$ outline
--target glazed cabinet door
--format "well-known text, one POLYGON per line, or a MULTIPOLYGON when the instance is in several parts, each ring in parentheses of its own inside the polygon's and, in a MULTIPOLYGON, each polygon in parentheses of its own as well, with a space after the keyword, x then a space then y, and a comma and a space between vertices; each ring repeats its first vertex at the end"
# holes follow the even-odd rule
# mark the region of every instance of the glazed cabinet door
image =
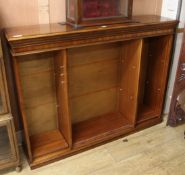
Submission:
POLYGON ((14 129, 12 123, 12 119, 7 115, 5 116, 1 116, 0 119, 0 169, 7 167, 13 162, 16 162, 18 159, 18 151, 16 145, 15 147, 15 142, 14 129))
POLYGON ((8 111, 7 101, 6 94, 5 78, 4 66, 3 61, 0 56, 0 115, 7 113, 8 111))

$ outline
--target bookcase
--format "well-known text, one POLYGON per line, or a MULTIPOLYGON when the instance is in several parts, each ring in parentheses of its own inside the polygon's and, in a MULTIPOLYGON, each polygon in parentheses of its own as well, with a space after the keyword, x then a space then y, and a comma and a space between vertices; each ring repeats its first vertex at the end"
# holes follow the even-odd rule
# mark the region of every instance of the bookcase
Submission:
POLYGON ((162 112, 168 74, 173 38, 177 21, 164 18, 157 16, 136 16, 133 23, 108 25, 106 28, 100 26, 88 27, 80 29, 75 29, 71 26, 54 24, 5 29, 6 42, 4 43, 8 52, 6 59, 13 65, 13 73, 16 83, 15 88, 17 89, 19 105, 24 128, 27 153, 31 168, 36 168, 57 160, 103 143, 154 125, 162 122, 162 112))

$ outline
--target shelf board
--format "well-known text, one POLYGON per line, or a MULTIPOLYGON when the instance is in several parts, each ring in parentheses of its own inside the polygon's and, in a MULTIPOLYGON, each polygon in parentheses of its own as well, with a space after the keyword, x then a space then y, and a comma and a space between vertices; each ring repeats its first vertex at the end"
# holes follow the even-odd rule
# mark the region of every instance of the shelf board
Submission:
POLYGON ((137 123, 141 123, 151 119, 155 118, 159 116, 158 111, 154 110, 156 109, 150 106, 144 105, 141 107, 141 109, 139 113, 137 123))
POLYGON ((132 128, 133 126, 124 116, 119 113, 114 113, 110 114, 93 118, 86 121, 81 122, 73 125, 73 143, 74 143, 73 147, 81 147, 86 145, 92 143, 104 140, 107 138, 110 138, 111 136, 120 135, 124 133, 128 129, 132 128))
POLYGON ((58 151, 64 149, 68 147, 68 145, 64 138, 60 132, 59 130, 52 130, 54 131, 46 132, 41 134, 35 135, 30 137, 31 145, 32 150, 33 158, 35 158, 46 155, 47 154, 54 153, 52 152, 58 151))

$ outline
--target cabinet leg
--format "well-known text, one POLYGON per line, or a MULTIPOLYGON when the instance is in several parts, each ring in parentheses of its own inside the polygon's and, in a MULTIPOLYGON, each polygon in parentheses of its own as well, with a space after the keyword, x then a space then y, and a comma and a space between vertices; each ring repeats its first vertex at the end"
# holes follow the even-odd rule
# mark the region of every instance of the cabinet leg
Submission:
POLYGON ((19 173, 20 172, 22 168, 20 164, 19 166, 16 167, 16 172, 19 173))

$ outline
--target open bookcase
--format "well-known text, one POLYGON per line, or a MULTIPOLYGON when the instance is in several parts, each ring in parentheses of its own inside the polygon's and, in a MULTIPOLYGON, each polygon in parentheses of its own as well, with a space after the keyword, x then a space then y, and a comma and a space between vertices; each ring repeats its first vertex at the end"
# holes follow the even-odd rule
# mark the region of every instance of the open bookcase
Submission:
POLYGON ((122 24, 110 26, 106 28, 93 27, 80 29, 77 30, 70 26, 61 26, 57 24, 46 26, 33 26, 31 35, 31 27, 6 30, 6 35, 10 57, 6 57, 12 61, 18 96, 19 105, 23 123, 28 157, 30 162, 31 168, 36 168, 51 162, 78 152, 80 151, 127 134, 149 127, 162 121, 161 113, 163 108, 164 96, 166 87, 174 30, 177 21, 166 21, 158 17, 153 16, 151 17, 141 17, 136 19, 141 23, 129 24, 122 24), (22 31, 23 36, 19 38, 14 38, 22 31))
POLYGON ((20 92, 22 111, 27 127, 27 142, 29 143, 30 157, 34 160, 40 157, 59 151, 64 151, 68 152, 71 149, 76 149, 106 140, 125 133, 143 121, 151 119, 161 115, 162 106, 169 60, 172 36, 162 36, 136 40, 72 48, 65 50, 25 56, 21 56, 16 60, 17 70, 17 75, 20 80, 20 92))

